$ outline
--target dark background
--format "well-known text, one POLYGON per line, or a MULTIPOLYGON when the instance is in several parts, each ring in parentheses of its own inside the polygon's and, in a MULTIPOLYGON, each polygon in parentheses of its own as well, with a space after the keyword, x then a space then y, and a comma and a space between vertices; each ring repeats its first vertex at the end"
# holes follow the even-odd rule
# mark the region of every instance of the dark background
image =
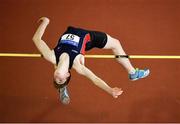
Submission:
MULTIPOLYGON (((53 66, 42 58, 20 58, 0 57, 0 122, 180 122, 180 60, 140 59, 130 60, 135 67, 143 68, 147 67, 152 71, 148 78, 133 82, 129 81, 127 71, 113 59, 86 59, 86 64, 91 70, 108 83, 111 87, 117 86, 122 88, 124 92, 118 99, 114 99, 109 95, 95 86, 87 79, 79 75, 73 70, 72 72, 73 76, 69 86, 70 95, 71 99, 71 103, 67 106, 62 105, 59 101, 57 92, 52 83, 53 77, 53 66)), ((36 22, 41 16, 45 16, 49 17, 51 21, 45 33, 43 38, 52 49, 55 46, 60 35, 65 30, 68 25, 89 29, 103 31, 120 40, 125 50, 129 55, 140 54, 149 55, 153 54, 160 55, 179 55, 180 47, 180 0, 0 0, 0 52, 39 53, 31 39, 38 25, 36 22)), ((111 51, 95 49, 86 54, 111 54, 111 51)))

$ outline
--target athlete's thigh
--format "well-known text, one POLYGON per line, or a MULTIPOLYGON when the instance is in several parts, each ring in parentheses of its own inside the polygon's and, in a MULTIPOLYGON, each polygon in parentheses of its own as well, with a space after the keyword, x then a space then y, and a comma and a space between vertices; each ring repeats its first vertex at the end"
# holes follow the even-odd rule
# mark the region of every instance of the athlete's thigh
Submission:
POLYGON ((106 33, 107 37, 107 42, 103 49, 112 49, 115 48, 118 44, 119 46, 119 41, 116 39, 107 34, 106 33))

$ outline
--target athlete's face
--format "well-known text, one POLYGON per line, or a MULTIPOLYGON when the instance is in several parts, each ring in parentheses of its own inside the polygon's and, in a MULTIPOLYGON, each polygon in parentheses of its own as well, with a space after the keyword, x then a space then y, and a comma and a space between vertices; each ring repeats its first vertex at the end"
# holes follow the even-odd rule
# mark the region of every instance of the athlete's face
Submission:
POLYGON ((69 76, 70 76, 70 73, 68 72, 64 74, 61 74, 57 73, 59 74, 55 73, 54 75, 54 79, 57 84, 64 84, 69 76))
POLYGON ((58 79, 60 78, 55 78, 56 83, 59 84, 64 84, 66 82, 67 78, 63 79, 62 78, 58 79))

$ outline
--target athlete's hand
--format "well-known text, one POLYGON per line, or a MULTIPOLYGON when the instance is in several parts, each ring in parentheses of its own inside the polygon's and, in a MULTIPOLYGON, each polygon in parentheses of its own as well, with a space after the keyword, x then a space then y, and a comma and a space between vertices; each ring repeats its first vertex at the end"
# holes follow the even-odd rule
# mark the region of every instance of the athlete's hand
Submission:
POLYGON ((112 96, 115 98, 119 98, 117 97, 123 93, 123 91, 121 89, 121 88, 114 87, 116 88, 112 88, 112 96))
POLYGON ((41 21, 47 24, 49 24, 50 21, 49 18, 45 17, 41 17, 38 21, 38 22, 42 22, 41 21))

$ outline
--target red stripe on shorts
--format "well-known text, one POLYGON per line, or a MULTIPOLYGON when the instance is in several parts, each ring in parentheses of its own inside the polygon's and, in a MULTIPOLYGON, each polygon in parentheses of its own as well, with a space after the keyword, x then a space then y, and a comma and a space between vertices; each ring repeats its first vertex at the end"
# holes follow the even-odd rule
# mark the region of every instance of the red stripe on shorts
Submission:
POLYGON ((85 55, 83 54, 85 54, 85 50, 86 44, 89 40, 90 42, 90 34, 86 34, 83 40, 83 42, 81 50, 81 54, 85 55))

